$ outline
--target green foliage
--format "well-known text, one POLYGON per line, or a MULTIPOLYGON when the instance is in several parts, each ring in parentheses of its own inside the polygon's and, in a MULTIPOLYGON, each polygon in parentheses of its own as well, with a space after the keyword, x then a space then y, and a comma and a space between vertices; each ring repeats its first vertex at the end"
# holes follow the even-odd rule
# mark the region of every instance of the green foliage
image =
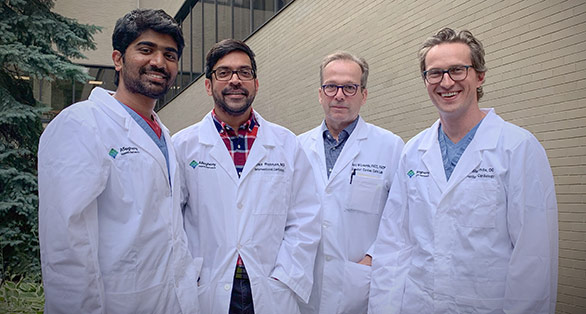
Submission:
POLYGON ((42 284, 37 280, 30 280, 22 279, 16 282, 12 281, 3 281, 0 285, 0 313, 43 313, 44 301, 44 292, 42 284))
POLYGON ((53 0, 0 0, 0 207, 0 269, 2 278, 12 278, 30 274, 35 275, 39 273, 39 250, 37 232, 38 228, 37 165, 36 160, 38 140, 43 129, 40 116, 47 109, 35 100, 30 81, 34 79, 70 79, 85 82, 89 77, 82 71, 82 67, 71 63, 70 58, 84 58, 81 50, 94 49, 93 34, 100 29, 94 26, 80 24, 73 20, 52 12, 53 0))

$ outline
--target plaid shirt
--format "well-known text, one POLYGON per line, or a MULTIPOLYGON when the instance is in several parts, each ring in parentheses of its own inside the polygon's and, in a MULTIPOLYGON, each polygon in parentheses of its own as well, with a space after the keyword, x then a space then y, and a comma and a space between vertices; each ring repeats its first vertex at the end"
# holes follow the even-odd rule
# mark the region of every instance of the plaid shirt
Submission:
MULTIPOLYGON (((256 138, 259 125, 252 110, 250 117, 247 121, 238 128, 237 132, 227 124, 219 119, 215 113, 215 108, 212 112, 212 117, 217 130, 219 133, 234 162, 238 176, 240 177, 250 151, 256 138)), ((248 278, 242 259, 238 256, 235 278, 244 279, 248 278)))

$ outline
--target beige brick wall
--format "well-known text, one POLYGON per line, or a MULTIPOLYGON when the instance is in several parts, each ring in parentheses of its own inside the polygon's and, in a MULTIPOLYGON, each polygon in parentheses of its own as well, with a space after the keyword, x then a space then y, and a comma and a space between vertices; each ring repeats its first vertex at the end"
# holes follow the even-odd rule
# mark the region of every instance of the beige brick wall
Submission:
MULTIPOLYGON (((338 49, 348 50, 365 57, 372 67, 368 85, 369 99, 361 113, 366 120, 390 130, 407 140, 431 124, 438 116, 430 102, 419 74, 416 52, 425 38, 444 26, 471 30, 485 45, 488 70, 482 107, 493 107, 504 118, 533 132, 546 149, 554 172, 559 209, 560 246, 558 304, 557 313, 586 313, 586 2, 582 0, 554 1, 505 1, 493 0, 481 1, 341 0, 297 0, 247 41, 258 56, 260 89, 253 107, 266 118, 300 133, 317 125, 324 117, 317 99, 319 80, 318 68, 322 57, 338 49)), ((200 79, 159 112, 167 126, 174 132, 199 120, 213 107, 200 79)))
POLYGON ((152 8, 165 10, 169 15, 174 16, 182 5, 184 1, 180 0, 102 0, 98 1, 94 0, 55 0, 55 4, 53 11, 84 24, 90 24, 102 27, 102 30, 94 35, 94 39, 97 45, 97 50, 83 52, 87 59, 75 60, 74 62, 82 64, 91 65, 114 66, 111 58, 112 48, 112 34, 116 21, 129 11, 138 8, 152 8))

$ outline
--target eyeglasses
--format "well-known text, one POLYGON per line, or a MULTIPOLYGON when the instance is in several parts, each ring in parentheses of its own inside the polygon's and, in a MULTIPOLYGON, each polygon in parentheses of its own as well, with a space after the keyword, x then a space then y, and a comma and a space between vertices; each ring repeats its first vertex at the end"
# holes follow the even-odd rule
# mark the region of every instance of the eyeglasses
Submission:
POLYGON ((326 96, 332 97, 334 96, 338 93, 338 89, 342 89, 343 94, 346 96, 354 96, 357 92, 360 85, 358 84, 347 84, 343 85, 329 84, 326 84, 322 85, 322 90, 326 96))
POLYGON ((439 84, 443 79, 445 73, 449 73, 448 74, 453 81, 461 81, 466 79, 468 74, 468 69, 472 67, 472 65, 457 65, 453 66, 446 70, 440 69, 432 69, 425 71, 423 71, 423 75, 429 84, 439 84))
POLYGON ((255 72, 250 68, 243 68, 236 70, 232 70, 226 67, 220 67, 212 71, 218 81, 230 81, 234 73, 236 73, 239 79, 243 81, 247 81, 255 79, 255 72))

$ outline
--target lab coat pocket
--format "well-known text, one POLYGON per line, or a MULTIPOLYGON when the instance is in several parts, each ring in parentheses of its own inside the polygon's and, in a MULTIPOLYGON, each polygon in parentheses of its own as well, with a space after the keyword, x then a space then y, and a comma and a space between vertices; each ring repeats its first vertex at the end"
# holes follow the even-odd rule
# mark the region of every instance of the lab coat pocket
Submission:
POLYGON ((259 189, 262 191, 249 192, 260 196, 258 198, 254 203, 253 214, 270 215, 284 215, 287 213, 289 196, 288 181, 284 175, 272 175, 274 176, 253 177, 250 187, 254 189, 259 189))
POLYGON ((381 200, 384 183, 383 179, 356 174, 351 177, 350 192, 348 195, 347 206, 347 210, 353 210, 373 214, 379 214, 381 209, 381 200))
MULTIPOLYGON (((270 291, 272 305, 272 309, 267 312, 274 313, 280 312, 283 313, 293 313, 291 314, 299 313, 299 308, 297 302, 296 296, 290 288, 286 285, 280 281, 270 277, 266 277, 267 286, 270 291)), ((255 309, 256 311, 256 304, 255 309)))
POLYGON ((468 297, 460 296, 455 296, 455 301, 458 305, 458 313, 467 313, 498 314, 503 313, 502 311, 504 304, 504 298, 493 298, 495 299, 481 298, 468 297))
POLYGON ((107 293, 106 296, 107 301, 106 308, 106 313, 164 313, 181 313, 172 283, 163 283, 140 291, 117 293, 107 293))
POLYGON ((464 182, 464 187, 457 214, 457 220, 458 224, 465 227, 478 228, 495 228, 496 223, 497 199, 497 188, 495 182, 472 181, 474 182, 464 182))
POLYGON ((369 266, 347 261, 345 261, 344 274, 343 297, 340 304, 340 307, 337 312, 343 314, 356 314, 367 313, 367 307, 371 276, 371 267, 369 266))

